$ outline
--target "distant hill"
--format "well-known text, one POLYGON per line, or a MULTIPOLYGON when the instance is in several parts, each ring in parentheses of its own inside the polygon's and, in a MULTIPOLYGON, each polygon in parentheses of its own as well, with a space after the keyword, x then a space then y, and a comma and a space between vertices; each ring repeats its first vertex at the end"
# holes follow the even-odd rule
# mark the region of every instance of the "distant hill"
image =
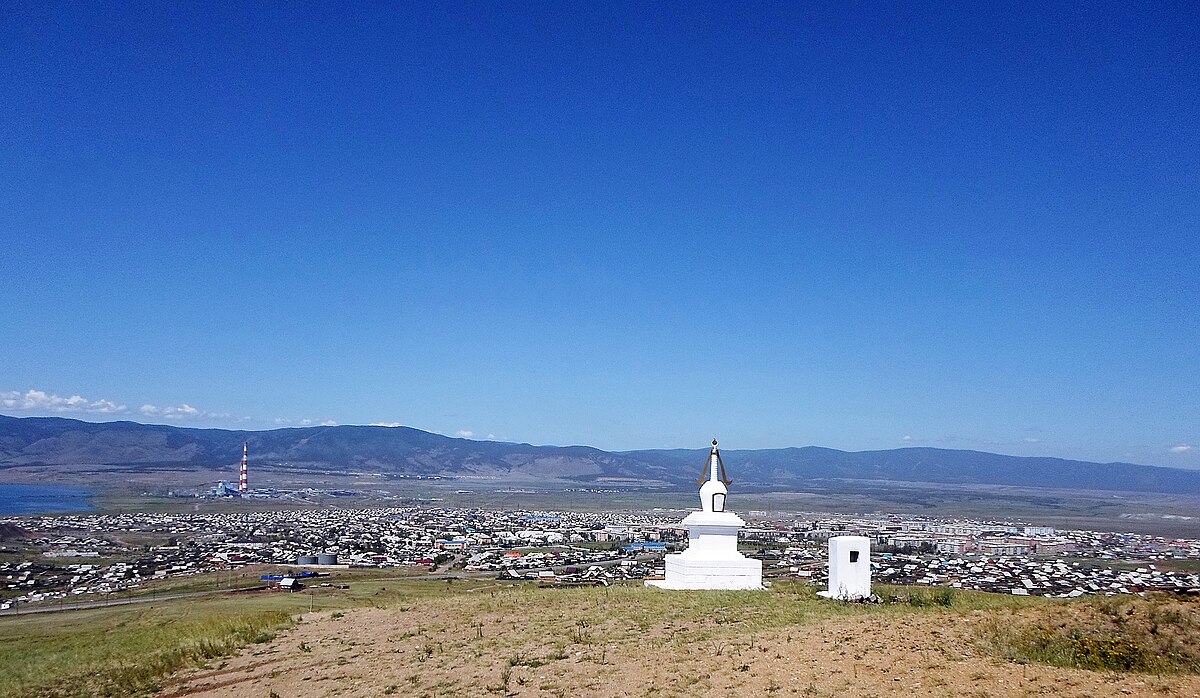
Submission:
MULTIPOLYGON (((610 452, 583 446, 559 447, 453 438, 405 427, 325 426, 254 431, 188 428, 127 422, 92 423, 70 419, 42 417, 17 418, 0 415, 0 469, 16 467, 54 469, 65 466, 92 465, 140 471, 228 468, 240 460, 243 441, 248 442, 255 467, 456 477, 484 477, 528 481, 551 481, 583 484, 682 485, 692 484, 702 471, 707 449, 650 450, 610 452)), ((796 488, 815 481, 849 479, 1181 493, 1200 493, 1200 472, 1123 463, 1103 464, 1044 457, 1017 457, 975 451, 919 448, 853 452, 811 447, 723 451, 732 476, 741 484, 768 489, 796 488)))
MULTIPOLYGON (((1052 488, 1187 493, 1200 493, 1200 472, 1180 469, 1123 463, 1098 463, 1047 457, 1019 457, 977 451, 928 448, 904 448, 888 450, 853 452, 810 446, 799 448, 750 450, 722 452, 727 464, 737 463, 734 478, 751 484, 796 485, 813 480, 838 479, 904 481, 952 484, 981 484, 1052 488)), ((691 465, 698 475, 706 449, 694 450, 655 450, 627 452, 623 454, 669 469, 691 465)))
POLYGON ((16 418, 0 415, 0 467, 25 466, 107 465, 136 470, 227 467, 240 461, 243 442, 248 442, 255 467, 284 467, 295 470, 374 472, 414 475, 479 476, 588 481, 604 478, 658 481, 659 467, 630 457, 581 446, 557 447, 452 438, 407 427, 323 426, 254 431, 188 428, 127 422, 93 423, 61 418, 16 418))

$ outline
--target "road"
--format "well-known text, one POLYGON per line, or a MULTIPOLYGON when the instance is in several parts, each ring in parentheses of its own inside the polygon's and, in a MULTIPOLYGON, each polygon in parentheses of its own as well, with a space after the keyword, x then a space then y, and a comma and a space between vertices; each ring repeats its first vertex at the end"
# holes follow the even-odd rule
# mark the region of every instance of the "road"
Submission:
MULTIPOLYGON (((262 587, 252 587, 247 589, 221 589, 182 593, 154 594, 112 599, 71 603, 40 602, 33 605, 21 605, 17 607, 0 611, 0 617, 41 613, 62 612, 116 606, 123 606, 225 594, 232 594, 262 587)), ((497 577, 497 571, 463 571, 455 572, 448 571, 440 573, 435 572, 422 576, 406 576, 390 578, 373 578, 372 581, 380 581, 388 579, 407 580, 423 579, 432 580, 463 579, 485 579, 497 577)), ((650 554, 627 558, 620 558, 583 564, 522 568, 520 573, 533 573, 549 570, 559 573, 569 567, 612 566, 631 559, 641 561, 656 559, 659 555, 650 554)), ((446 566, 450 569, 464 557, 460 554, 446 566)))
POLYGON ((113 606, 120 606, 197 597, 219 594, 235 593, 229 590, 212 590, 195 592, 171 594, 151 595, 94 601, 57 604, 50 602, 38 603, 34 605, 25 604, 12 608, 0 611, 0 616, 26 615, 37 613, 63 612, 68 611, 90 609, 113 606))

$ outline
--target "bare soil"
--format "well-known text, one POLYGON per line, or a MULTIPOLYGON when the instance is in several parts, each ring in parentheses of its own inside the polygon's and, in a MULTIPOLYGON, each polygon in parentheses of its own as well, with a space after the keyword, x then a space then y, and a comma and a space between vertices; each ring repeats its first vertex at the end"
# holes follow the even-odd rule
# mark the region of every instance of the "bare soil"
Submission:
POLYGON ((1142 696, 1200 697, 1200 675, 1095 671, 1018 663, 1000 657, 979 638, 1001 618, 1053 617, 1063 605, 963 610, 844 606, 776 593, 670 592, 646 589, 552 589, 496 588, 413 601, 413 605, 305 615, 297 626, 266 645, 257 645, 218 665, 173 677, 161 697, 448 696, 973 696, 977 698, 1044 695, 1073 697, 1142 696))

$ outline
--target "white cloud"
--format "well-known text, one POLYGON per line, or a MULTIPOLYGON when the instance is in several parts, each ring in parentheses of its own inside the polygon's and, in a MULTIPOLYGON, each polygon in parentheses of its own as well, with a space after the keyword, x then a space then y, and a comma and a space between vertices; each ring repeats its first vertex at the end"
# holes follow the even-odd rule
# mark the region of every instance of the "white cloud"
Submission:
POLYGON ((126 405, 120 405, 111 401, 101 399, 90 404, 87 411, 97 413, 106 413, 110 414, 123 413, 128 411, 126 405))
POLYGON ((1027 443, 1040 443, 1041 439, 1034 437, 1023 437, 1023 441, 1027 443))
POLYGON ((1180 454, 1189 452, 1195 450, 1196 447, 1188 444, 1179 444, 1170 448, 1169 451, 1172 453, 1180 454))
POLYGON ((905 442, 909 442, 914 441, 914 437, 910 435, 906 435, 901 438, 901 441, 905 442))
POLYGON ((475 435, 473 431, 469 430, 460 430, 455 432, 455 437, 466 438, 470 438, 475 435))
POLYGON ((143 416, 156 417, 166 420, 229 420, 233 418, 233 414, 226 412, 207 412, 184 402, 178 405, 161 407, 148 403, 142 405, 138 410, 143 416))
MULTIPOLYGON (((0 391, 0 409, 35 413, 111 415, 126 414, 131 411, 126 405, 107 399, 92 400, 76 394, 66 397, 40 390, 29 390, 23 393, 18 391, 0 391)), ((209 412, 186 403, 162 407, 146 402, 136 409, 140 415, 168 420, 233 420, 233 414, 226 412, 209 412)))
POLYGON ((316 420, 308 418, 295 419, 279 417, 274 420, 275 424, 279 426, 287 426, 291 425, 302 426, 311 426, 315 425, 324 426, 337 426, 337 422, 333 420, 326 420, 318 422, 316 420))
POLYGON ((165 419, 193 419, 214 416, 200 410, 186 403, 182 403, 177 406, 170 406, 162 408, 159 415, 165 419))
POLYGON ((113 414, 128 412, 127 406, 105 399, 89 400, 79 395, 65 397, 39 390, 31 389, 24 393, 17 391, 0 392, 0 407, 10 410, 29 412, 113 414))
POLYGON ((490 440, 494 440, 496 437, 494 434, 490 433, 489 433, 486 438, 490 440))
POLYGON ((370 423, 369 426, 384 427, 400 427, 405 425, 399 422, 376 422, 374 423, 370 423))
MULTIPOLYGON (((205 421, 251 422, 256 419, 248 416, 239 418, 230 412, 211 412, 185 402, 174 405, 162 406, 151 403, 143 403, 133 411, 126 405, 107 399, 89 399, 77 394, 64 397, 57 394, 35 389, 24 391, 0 391, 0 410, 35 414, 75 414, 116 415, 134 412, 144 417, 150 417, 166 421, 186 422, 205 421)), ((274 419, 275 425, 326 426, 338 426, 336 420, 296 419, 281 417, 274 419)), ((376 423, 382 426, 402 426, 399 422, 376 423)))

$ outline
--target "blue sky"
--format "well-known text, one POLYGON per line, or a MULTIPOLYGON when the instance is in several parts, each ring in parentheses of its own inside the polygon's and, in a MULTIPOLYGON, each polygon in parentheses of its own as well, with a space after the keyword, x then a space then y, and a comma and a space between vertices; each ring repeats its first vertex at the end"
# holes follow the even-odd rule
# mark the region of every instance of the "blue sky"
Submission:
POLYGON ((1200 467, 1200 18, 1196 3, 1098 3, 947 7, 924 3, 387 3, 348 10, 338 6, 13 2, 0 21, 0 412, 248 428, 307 423, 399 423, 448 434, 617 449, 701 446, 715 434, 731 449, 818 444, 853 450, 913 445, 1200 467))

